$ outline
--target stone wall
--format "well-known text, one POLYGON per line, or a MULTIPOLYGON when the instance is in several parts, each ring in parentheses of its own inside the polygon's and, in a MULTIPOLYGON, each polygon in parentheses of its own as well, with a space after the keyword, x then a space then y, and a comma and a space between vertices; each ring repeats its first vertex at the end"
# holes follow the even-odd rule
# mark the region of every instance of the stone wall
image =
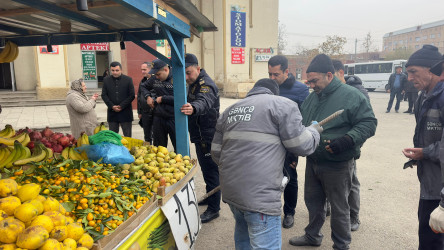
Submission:
POLYGON ((40 100, 48 100, 61 99, 65 99, 66 97, 67 91, 68 93, 69 88, 45 88, 37 87, 36 89, 37 95, 37 99, 40 100))

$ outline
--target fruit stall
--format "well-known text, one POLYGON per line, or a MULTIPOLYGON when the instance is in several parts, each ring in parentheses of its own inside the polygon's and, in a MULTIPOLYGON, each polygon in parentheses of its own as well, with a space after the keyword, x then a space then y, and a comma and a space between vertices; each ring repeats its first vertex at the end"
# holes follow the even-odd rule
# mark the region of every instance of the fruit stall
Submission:
POLYGON ((165 147, 148 145, 141 140, 125 137, 108 130, 102 123, 95 130, 96 134, 88 136, 84 133, 77 139, 68 134, 54 133, 48 127, 41 132, 27 128, 16 131, 8 124, 0 133, 0 169, 2 176, 0 183, 0 249, 16 248, 37 249, 149 249, 175 247, 186 249, 193 245, 200 227, 197 205, 194 189, 195 159, 168 151, 165 147), (108 150, 114 147, 120 149, 118 159, 110 157, 114 152, 108 150), (93 160, 99 150, 106 147, 106 152, 98 159, 93 160), (110 164, 111 161, 128 162, 110 164))
MULTIPOLYGON (((132 162, 121 161, 118 154, 103 154, 103 148, 89 142, 92 138, 83 134, 79 139, 69 135, 53 133, 49 128, 42 131, 35 131, 27 128, 17 129, 7 125, 0 133, 0 168, 3 176, 0 185, 0 249, 25 249, 158 249, 174 247, 181 249, 192 248, 200 229, 200 225, 194 188, 195 161, 189 158, 188 117, 180 112, 180 107, 186 103, 186 90, 184 60, 184 39, 205 31, 214 31, 218 29, 195 6, 187 1, 151 0, 140 1, 134 0, 95 1, 77 0, 54 0, 50 2, 39 0, 13 0, 2 3, 9 19, 0 26, 0 46, 14 47, 14 53, 8 53, 8 61, 13 60, 23 46, 45 46, 49 49, 54 45, 111 42, 120 42, 121 49, 125 50, 125 42, 132 42, 172 66, 174 85, 174 100, 177 152, 168 152, 166 148, 144 145, 142 141, 131 138, 120 138, 116 135, 106 134, 109 140, 127 147, 126 151, 119 151, 132 162), (145 40, 167 40, 171 48, 171 58, 166 57, 147 45, 145 40), (39 27, 33 23, 39 18, 47 21, 39 27), (125 17, 116 22, 115 17, 125 17)), ((96 134, 106 131, 99 127, 96 134)))

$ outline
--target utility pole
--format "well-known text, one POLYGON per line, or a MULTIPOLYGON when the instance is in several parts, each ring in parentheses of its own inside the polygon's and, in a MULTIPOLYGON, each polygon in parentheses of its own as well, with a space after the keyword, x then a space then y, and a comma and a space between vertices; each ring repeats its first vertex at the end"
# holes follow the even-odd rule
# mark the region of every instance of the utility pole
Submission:
POLYGON ((357 62, 357 41, 358 41, 356 37, 355 42, 355 62, 357 62))

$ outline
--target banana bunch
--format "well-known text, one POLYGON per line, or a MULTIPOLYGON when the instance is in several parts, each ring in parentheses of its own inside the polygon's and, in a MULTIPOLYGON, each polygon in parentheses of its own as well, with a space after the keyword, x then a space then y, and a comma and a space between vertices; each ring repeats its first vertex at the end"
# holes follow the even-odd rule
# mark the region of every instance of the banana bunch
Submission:
POLYGON ((22 158, 13 162, 13 165, 19 166, 31 163, 32 162, 39 162, 53 157, 53 153, 52 149, 46 147, 41 143, 37 143, 34 148, 33 153, 29 152, 29 154, 27 154, 27 157, 22 158))
POLYGON ((2 169, 5 167, 9 168, 12 167, 15 162, 31 157, 31 152, 29 148, 24 146, 20 143, 20 142, 16 141, 14 143, 14 147, 11 152, 7 155, 5 154, 4 158, 0 160, 0 169, 2 169))
POLYGON ((109 130, 108 129, 105 125, 104 122, 101 122, 100 125, 97 126, 94 130, 94 134, 96 134, 101 131, 105 130, 109 130))
POLYGON ((28 133, 24 132, 20 134, 12 137, 0 137, 0 143, 2 143, 9 146, 14 146, 15 142, 16 141, 17 141, 24 146, 26 146, 30 141, 31 140, 28 133))
POLYGON ((74 146, 69 146, 64 149, 61 154, 63 158, 67 159, 78 160, 85 160, 89 158, 85 157, 83 153, 86 155, 86 152, 79 153, 76 151, 74 146))
POLYGON ((7 138, 9 138, 15 135, 16 132, 15 131, 11 125, 7 124, 4 129, 0 131, 0 137, 7 138))
POLYGON ((0 53, 0 63, 9 63, 13 61, 17 58, 19 54, 19 50, 18 46, 14 43, 10 41, 7 41, 4 48, 0 53))
MULTIPOLYGON (((88 135, 84 132, 82 132, 81 135, 77 141, 77 147, 79 147, 83 145, 89 145, 89 139, 88 135)), ((87 154, 85 151, 82 151, 81 154, 81 158, 84 159, 88 159, 87 154)), ((77 151, 74 153, 73 154, 77 153, 77 151)))
POLYGON ((144 142, 143 140, 133 138, 129 137, 122 137, 122 139, 121 141, 124 146, 130 150, 134 147, 142 146, 144 142))

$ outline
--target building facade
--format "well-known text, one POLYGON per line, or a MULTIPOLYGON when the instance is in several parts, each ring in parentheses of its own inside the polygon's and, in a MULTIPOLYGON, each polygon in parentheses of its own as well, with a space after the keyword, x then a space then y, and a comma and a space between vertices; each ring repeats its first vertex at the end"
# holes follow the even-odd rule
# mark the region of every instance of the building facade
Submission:
POLYGON ((444 50, 444 20, 429 23, 395 31, 388 33, 383 36, 383 53, 386 54, 400 49, 404 50, 413 51, 420 49, 424 44, 430 44, 438 47, 442 53, 444 50))
MULTIPOLYGON (((214 32, 194 32, 191 37, 185 40, 185 52, 194 53, 198 57, 200 64, 215 81, 222 90, 221 94, 230 97, 244 97, 258 79, 268 77, 267 61, 272 56, 277 54, 278 20, 278 0, 190 0, 219 30, 214 32), (272 4, 274 8, 263 8, 272 4)), ((130 42, 125 42, 126 50, 121 49, 119 42, 95 44, 74 44, 53 46, 53 52, 47 52, 46 46, 30 47, 20 47, 19 57, 12 63, 6 63, 0 64, 0 90, 16 90, 21 91, 36 90, 38 100, 59 99, 64 99, 70 82, 76 79, 84 78, 88 88, 100 88, 104 72, 111 61, 120 61, 123 66, 123 73, 132 77, 137 89, 141 77, 140 70, 140 64, 146 61, 152 61, 155 57, 130 42)), ((167 43, 146 42, 149 46, 164 54, 169 54, 167 43)))

